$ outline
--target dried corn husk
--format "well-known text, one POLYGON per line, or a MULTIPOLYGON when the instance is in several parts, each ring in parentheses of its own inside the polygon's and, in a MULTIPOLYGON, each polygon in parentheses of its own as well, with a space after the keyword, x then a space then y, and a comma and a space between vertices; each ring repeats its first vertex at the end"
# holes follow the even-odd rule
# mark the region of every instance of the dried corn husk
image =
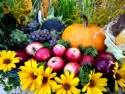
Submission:
POLYGON ((42 0, 42 3, 40 9, 42 12, 42 18, 46 18, 48 14, 49 5, 49 1, 47 0, 42 0))
POLYGON ((30 11, 32 10, 32 0, 24 0, 26 8, 30 11))
POLYGON ((125 28, 124 31, 123 29, 117 37, 116 37, 115 41, 116 45, 120 45, 125 43, 125 28))
POLYGON ((113 23, 112 22, 110 23, 106 26, 105 31, 106 38, 104 42, 107 47, 106 51, 112 53, 117 60, 119 60, 125 57, 124 56, 123 54, 122 54, 125 49, 125 44, 117 45, 115 43, 116 37, 113 36, 111 29, 113 23))

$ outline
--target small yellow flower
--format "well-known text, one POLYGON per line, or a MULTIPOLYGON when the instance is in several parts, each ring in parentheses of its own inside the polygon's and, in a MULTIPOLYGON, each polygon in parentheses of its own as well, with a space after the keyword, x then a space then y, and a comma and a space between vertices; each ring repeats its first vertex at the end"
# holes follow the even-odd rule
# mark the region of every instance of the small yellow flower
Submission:
POLYGON ((13 69, 11 68, 16 68, 16 67, 15 63, 19 63, 19 59, 20 58, 16 57, 15 58, 16 52, 12 51, 8 50, 10 51, 2 50, 4 51, 0 52, 0 70, 1 70, 5 71, 3 72, 10 71, 13 69))
POLYGON ((40 65, 39 70, 39 71, 42 76, 43 77, 41 81, 42 81, 42 84, 41 85, 36 88, 38 89, 36 89, 34 94, 51 94, 51 90, 53 90, 57 83, 53 80, 52 80, 56 75, 56 73, 52 73, 52 68, 48 67, 45 69, 45 72, 44 70, 40 65))
POLYGON ((87 94, 103 94, 102 91, 106 91, 105 92, 107 91, 105 87, 103 86, 107 86, 107 79, 105 78, 101 78, 102 74, 103 73, 94 73, 96 74, 92 73, 90 74, 89 75, 89 79, 90 79, 88 83, 84 86, 83 87, 82 92, 88 91, 87 92, 87 94))
POLYGON ((77 85, 78 87, 79 81, 80 81, 78 77, 74 77, 74 73, 72 73, 70 74, 67 70, 64 75, 63 73, 60 77, 61 77, 61 79, 57 77, 55 77, 55 79, 59 84, 58 83, 56 87, 55 85, 55 90, 56 94, 79 94, 81 90, 76 88, 77 85))
POLYGON ((118 62, 115 62, 115 67, 113 71, 114 72, 113 76, 115 80, 115 90, 118 91, 119 91, 119 85, 121 87, 124 92, 125 90, 125 66, 124 65, 119 68, 118 62))
MULTIPOLYGON (((39 72, 37 66, 38 65, 36 61, 32 60, 28 60, 30 61, 25 62, 25 66, 21 66, 20 69, 22 70, 18 72, 21 82, 20 80, 20 84, 23 85, 22 88, 22 90, 23 90, 27 88, 29 92, 30 91, 34 90, 38 87, 37 86, 42 84, 42 80, 41 82, 42 78, 42 77, 39 72)), ((43 68, 45 67, 41 66, 42 69, 45 69, 43 68)))

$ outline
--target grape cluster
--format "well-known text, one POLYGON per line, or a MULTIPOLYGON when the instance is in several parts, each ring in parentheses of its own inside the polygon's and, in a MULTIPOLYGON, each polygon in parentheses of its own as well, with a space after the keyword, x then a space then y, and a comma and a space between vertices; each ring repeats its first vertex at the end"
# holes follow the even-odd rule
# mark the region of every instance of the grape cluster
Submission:
POLYGON ((56 41, 61 39, 61 36, 57 35, 51 36, 51 39, 49 40, 48 41, 51 46, 52 46, 56 45, 56 41))
POLYGON ((44 29, 45 30, 37 30, 33 32, 31 32, 29 38, 33 41, 38 41, 43 43, 44 42, 48 41, 51 37, 50 32, 48 30, 44 29))
POLYGON ((44 30, 37 30, 33 32, 30 32, 30 33, 29 37, 31 41, 38 41, 42 43, 47 42, 52 46, 54 46, 55 45, 57 40, 61 39, 61 36, 57 35, 58 34, 53 34, 49 31, 46 29, 42 29, 44 30))
POLYGON ((9 36, 10 40, 10 44, 12 48, 16 48, 14 47, 18 48, 22 47, 24 48, 26 44, 28 43, 29 39, 29 34, 23 34, 25 33, 17 29, 13 31, 11 31, 11 34, 9 36), (23 47, 23 46, 24 46, 24 47, 23 47))
POLYGON ((24 33, 28 33, 34 31, 38 29, 40 25, 38 21, 37 20, 33 20, 35 21, 31 22, 26 26, 21 25, 16 28, 18 29, 24 32, 24 33))

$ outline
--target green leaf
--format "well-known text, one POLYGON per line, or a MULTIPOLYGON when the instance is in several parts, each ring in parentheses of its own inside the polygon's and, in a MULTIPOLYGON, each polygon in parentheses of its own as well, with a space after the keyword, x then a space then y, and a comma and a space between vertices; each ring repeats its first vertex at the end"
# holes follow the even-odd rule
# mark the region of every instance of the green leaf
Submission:
POLYGON ((80 85, 84 86, 86 84, 89 82, 89 75, 92 69, 92 65, 87 64, 89 65, 84 65, 80 68, 80 72, 78 78, 79 76, 80 81, 80 85))
POLYGON ((51 49, 52 47, 48 42, 44 42, 43 45, 43 47, 51 49))
POLYGON ((94 57, 97 57, 98 53, 96 49, 92 46, 86 47, 81 46, 83 45, 79 45, 78 47, 82 54, 85 55, 90 55, 94 57))
POLYGON ((70 46, 70 42, 69 42, 65 40, 61 39, 62 40, 57 40, 56 42, 57 44, 61 44, 67 48, 71 47, 70 46))
POLYGON ((1 12, 0 15, 0 21, 4 16, 1 12))
POLYGON ((43 66, 44 66, 45 69, 46 67, 46 62, 39 62, 38 67, 43 66))
POLYGON ((4 11, 2 7, 0 7, 0 13, 3 13, 4 11))

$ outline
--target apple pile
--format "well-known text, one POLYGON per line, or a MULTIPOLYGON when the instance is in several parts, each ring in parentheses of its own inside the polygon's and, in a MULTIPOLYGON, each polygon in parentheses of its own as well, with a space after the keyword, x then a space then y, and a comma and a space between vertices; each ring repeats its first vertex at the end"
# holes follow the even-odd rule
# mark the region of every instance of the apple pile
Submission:
POLYGON ((78 76, 81 66, 92 65, 96 72, 100 72, 104 74, 104 76, 107 76, 111 74, 112 72, 113 66, 114 68, 113 63, 115 60, 114 56, 110 53, 106 52, 100 52, 96 58, 92 56, 87 54, 83 54, 78 48, 71 47, 67 48, 63 45, 61 44, 57 44, 50 49, 43 46, 43 44, 39 42, 31 42, 26 46, 25 51, 20 50, 16 50, 17 54, 16 56, 20 57, 20 63, 22 64, 28 60, 30 59, 30 60, 34 59, 35 60, 39 63, 40 62, 46 62, 46 66, 49 67, 51 67, 53 70, 53 72, 57 72, 57 73, 69 71, 70 72, 74 72, 75 76, 78 76))

